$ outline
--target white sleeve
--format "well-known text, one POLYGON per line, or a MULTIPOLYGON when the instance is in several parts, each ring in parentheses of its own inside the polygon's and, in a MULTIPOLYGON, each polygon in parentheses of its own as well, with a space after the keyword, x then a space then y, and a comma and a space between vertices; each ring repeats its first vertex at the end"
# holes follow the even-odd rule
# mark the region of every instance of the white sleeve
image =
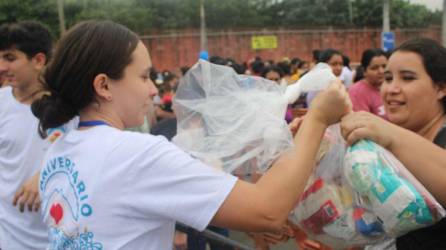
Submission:
POLYGON ((130 157, 129 182, 126 188, 132 209, 144 218, 151 217, 155 214, 161 217, 175 220, 199 230, 204 230, 236 183, 237 178, 208 166, 198 160, 194 159, 180 149, 163 138, 149 135, 144 135, 146 143, 130 157))

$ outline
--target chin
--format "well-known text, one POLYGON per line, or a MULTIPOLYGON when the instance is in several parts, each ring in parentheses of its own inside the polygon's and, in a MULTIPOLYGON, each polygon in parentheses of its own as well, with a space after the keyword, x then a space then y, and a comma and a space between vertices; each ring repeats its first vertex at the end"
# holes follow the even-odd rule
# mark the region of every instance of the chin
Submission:
POLYGON ((404 127, 404 123, 408 120, 406 119, 400 115, 394 115, 387 113, 387 117, 390 122, 399 126, 403 127, 404 127))

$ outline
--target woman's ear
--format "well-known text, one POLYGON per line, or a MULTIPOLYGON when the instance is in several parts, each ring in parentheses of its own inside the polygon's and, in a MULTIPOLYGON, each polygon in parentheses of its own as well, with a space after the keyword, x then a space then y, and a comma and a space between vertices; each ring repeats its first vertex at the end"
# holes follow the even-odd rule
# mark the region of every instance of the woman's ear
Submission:
POLYGON ((440 100, 446 97, 446 82, 444 83, 440 84, 442 85, 436 85, 438 86, 438 90, 437 95, 438 100, 440 100))
POLYGON ((94 78, 93 85, 94 90, 99 100, 111 101, 112 99, 112 94, 110 90, 110 85, 109 87, 110 82, 109 79, 106 74, 100 73, 102 74, 99 74, 94 78))

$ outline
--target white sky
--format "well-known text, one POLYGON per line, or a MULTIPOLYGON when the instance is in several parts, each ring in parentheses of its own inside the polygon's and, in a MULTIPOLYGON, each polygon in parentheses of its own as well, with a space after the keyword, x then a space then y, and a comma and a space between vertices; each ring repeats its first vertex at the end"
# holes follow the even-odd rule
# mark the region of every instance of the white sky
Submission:
POLYGON ((414 3, 423 4, 427 6, 427 7, 433 10, 439 10, 443 9, 443 0, 410 0, 408 1, 414 3))

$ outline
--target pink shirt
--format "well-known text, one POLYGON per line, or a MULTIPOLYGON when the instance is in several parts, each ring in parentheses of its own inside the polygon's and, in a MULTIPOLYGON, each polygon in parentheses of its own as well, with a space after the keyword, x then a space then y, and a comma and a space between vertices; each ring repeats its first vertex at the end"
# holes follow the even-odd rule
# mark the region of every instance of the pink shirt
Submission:
POLYGON ((361 80, 349 87, 349 93, 353 106, 353 111, 366 111, 372 113, 381 117, 387 119, 381 96, 379 90, 373 87, 368 84, 363 80, 361 80))

